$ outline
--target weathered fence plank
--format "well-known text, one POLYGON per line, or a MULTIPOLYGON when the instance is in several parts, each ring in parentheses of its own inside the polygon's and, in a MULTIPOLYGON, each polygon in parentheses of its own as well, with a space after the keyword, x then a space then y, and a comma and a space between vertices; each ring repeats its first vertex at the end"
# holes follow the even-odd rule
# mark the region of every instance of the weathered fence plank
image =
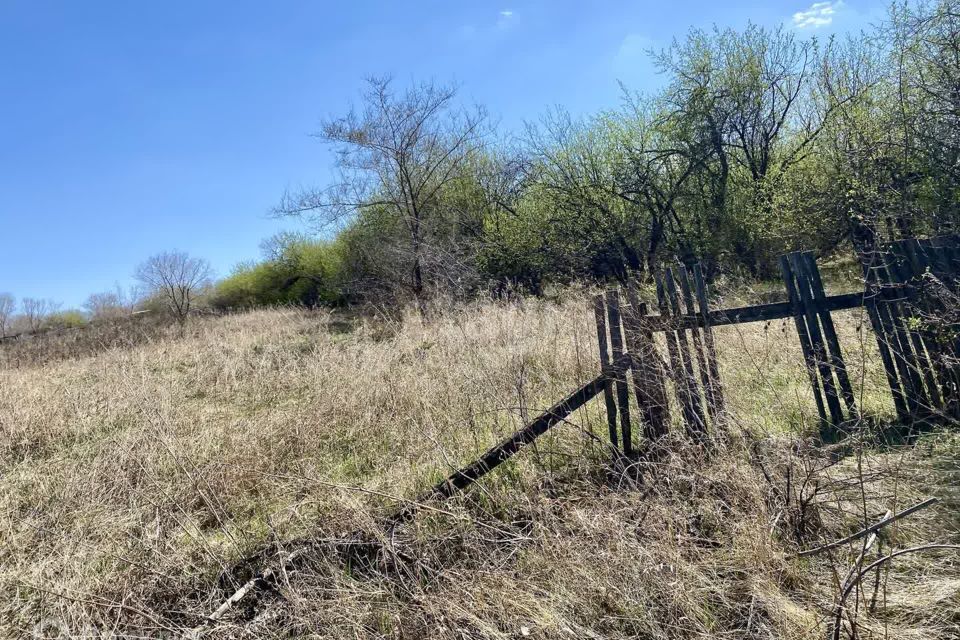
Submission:
MULTIPOLYGON (((632 454, 632 428, 630 416, 629 397, 626 374, 626 366, 622 365, 613 369, 616 392, 616 397, 620 418, 622 451, 628 456, 632 454)), ((610 289, 606 295, 607 309, 610 333, 610 340, 612 361, 617 362, 623 361, 622 357, 625 352, 622 334, 619 304, 619 296, 616 289, 610 289)))
POLYGON ((614 448, 618 448, 617 410, 613 392, 613 375, 607 341, 606 314, 603 295, 595 295, 593 302, 598 338, 601 368, 601 373, 605 380, 603 390, 610 440, 614 448))
POLYGON ((835 381, 834 381, 830 365, 830 358, 827 352, 812 296, 810 280, 802 265, 799 254, 794 253, 787 256, 796 281, 798 294, 811 345, 814 360, 818 370, 832 424, 835 428, 843 422, 843 414, 835 381))
POLYGON ((644 321, 647 315, 647 306, 639 300, 635 284, 631 281, 626 290, 630 310, 626 315, 627 338, 629 351, 636 356, 634 370, 638 403, 644 415, 645 427, 644 436, 653 443, 668 434, 670 417, 665 382, 665 373, 660 356, 656 349, 652 333, 646 327, 644 321))
POLYGON ((794 282, 794 275, 792 267, 787 256, 781 256, 780 261, 781 270, 789 301, 792 308, 795 325, 797 330, 806 367, 811 384, 817 409, 821 424, 821 432, 825 432, 828 427, 826 412, 820 389, 820 383, 817 377, 816 361, 797 289, 794 282))
POLYGON ((723 395, 723 388, 720 379, 718 361, 712 327, 709 321, 710 316, 707 289, 703 275, 701 265, 698 263, 693 266, 694 281, 699 308, 699 315, 703 320, 703 330, 708 362, 708 368, 710 376, 710 385, 708 389, 708 397, 713 406, 718 420, 722 422, 722 417, 725 410, 723 395))
POLYGON ((812 252, 803 252, 801 256, 800 263, 811 284, 815 309, 821 324, 830 354, 830 363, 837 378, 843 398, 851 417, 857 417, 857 411, 853 391, 842 355, 839 339, 831 315, 823 303, 826 297, 823 283, 812 252))

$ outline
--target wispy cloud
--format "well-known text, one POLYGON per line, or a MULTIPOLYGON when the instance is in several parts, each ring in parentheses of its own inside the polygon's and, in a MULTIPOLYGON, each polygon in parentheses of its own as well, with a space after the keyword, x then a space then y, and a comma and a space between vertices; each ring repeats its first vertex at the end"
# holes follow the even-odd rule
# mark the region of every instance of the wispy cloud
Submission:
POLYGON ((505 18, 509 18, 513 16, 513 11, 511 10, 502 10, 501 12, 500 10, 500 15, 505 18))
POLYGON ((792 20, 794 26, 800 29, 807 28, 817 28, 829 25, 832 23, 836 10, 843 5, 843 0, 827 0, 829 1, 815 2, 807 10, 793 13, 792 20))

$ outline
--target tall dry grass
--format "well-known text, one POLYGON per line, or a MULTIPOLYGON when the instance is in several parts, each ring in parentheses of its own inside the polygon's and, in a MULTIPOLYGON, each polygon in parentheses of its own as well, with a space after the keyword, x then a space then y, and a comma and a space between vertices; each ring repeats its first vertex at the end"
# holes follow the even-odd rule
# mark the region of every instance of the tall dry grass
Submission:
MULTIPOLYGON (((584 296, 572 292, 562 304, 531 300, 516 304, 484 303, 448 311, 425 322, 411 315, 402 322, 351 320, 300 310, 261 311, 198 322, 186 336, 0 373, 0 636, 69 637, 76 634, 169 637, 195 625, 254 570, 297 541, 312 541, 311 560, 281 581, 282 598, 270 593, 203 632, 211 637, 652 637, 819 637, 831 594, 830 563, 790 561, 797 523, 787 479, 807 472, 843 488, 872 464, 889 470, 868 475, 857 500, 826 489, 806 516, 806 544, 856 526, 859 512, 902 506, 944 479, 913 450, 870 455, 858 466, 838 465, 799 450, 797 438, 816 431, 793 327, 749 325, 718 331, 723 376, 736 427, 764 440, 760 453, 736 446, 709 459, 677 446, 640 485, 607 475, 603 403, 595 401, 459 499, 435 506, 385 539, 376 518, 464 463, 597 372, 596 335, 584 296), (359 532, 380 540, 387 552, 359 565, 334 543, 359 532)), ((885 608, 882 622, 907 634, 912 629, 950 637, 946 611, 956 607, 960 572, 948 564, 922 568, 943 597, 925 610, 885 608)), ((886 408, 870 346, 852 317, 839 326, 864 407, 883 415, 886 408)), ((953 533, 940 517, 924 515, 897 530, 904 540, 940 539, 953 533)), ((926 451, 938 461, 948 444, 926 451)))

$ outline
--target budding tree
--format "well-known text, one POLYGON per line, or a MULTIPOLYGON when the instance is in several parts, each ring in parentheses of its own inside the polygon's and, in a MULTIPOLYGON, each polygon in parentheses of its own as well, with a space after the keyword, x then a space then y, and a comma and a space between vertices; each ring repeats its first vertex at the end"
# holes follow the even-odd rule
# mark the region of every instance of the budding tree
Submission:
POLYGON ((21 302, 22 313, 27 325, 29 331, 37 331, 42 327, 45 320, 53 313, 59 310, 60 304, 48 299, 24 298, 21 302))
POLYGON ((8 293, 0 293, 0 337, 5 337, 13 314, 15 310, 15 301, 13 296, 8 293))
POLYGON ((195 302, 197 293, 212 277, 212 268, 206 260, 192 257, 185 252, 173 251, 161 253, 151 257, 140 265, 135 272, 135 277, 147 290, 149 294, 158 296, 166 303, 182 328, 195 302))
POLYGON ((370 78, 361 109, 325 123, 318 137, 335 148, 341 179, 326 189, 287 194, 276 212, 280 214, 305 216, 320 226, 349 221, 366 212, 376 212, 389 225, 403 230, 397 245, 406 255, 405 275, 395 283, 407 288, 423 311, 427 259, 432 245, 431 228, 444 214, 443 191, 467 173, 469 163, 483 144, 486 115, 481 108, 463 109, 456 104, 456 87, 428 83, 416 84, 400 92, 395 92, 388 78, 370 78))

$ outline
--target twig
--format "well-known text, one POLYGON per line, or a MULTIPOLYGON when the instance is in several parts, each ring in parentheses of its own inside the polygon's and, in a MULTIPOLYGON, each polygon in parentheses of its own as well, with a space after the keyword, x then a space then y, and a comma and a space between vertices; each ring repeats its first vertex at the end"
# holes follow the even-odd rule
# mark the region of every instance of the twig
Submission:
POLYGON ((870 534, 882 528, 915 512, 938 502, 939 498, 930 498, 926 500, 878 522, 849 536, 822 546, 800 552, 792 556, 798 558, 811 556, 841 546, 870 534))
POLYGON ((952 544, 928 544, 899 550, 878 559, 857 573, 854 579, 847 584, 840 596, 838 603, 834 621, 834 626, 832 636, 833 640, 839 640, 845 601, 854 587, 861 581, 864 576, 874 569, 894 558, 906 554, 930 550, 946 549, 960 551, 960 545, 952 544))

